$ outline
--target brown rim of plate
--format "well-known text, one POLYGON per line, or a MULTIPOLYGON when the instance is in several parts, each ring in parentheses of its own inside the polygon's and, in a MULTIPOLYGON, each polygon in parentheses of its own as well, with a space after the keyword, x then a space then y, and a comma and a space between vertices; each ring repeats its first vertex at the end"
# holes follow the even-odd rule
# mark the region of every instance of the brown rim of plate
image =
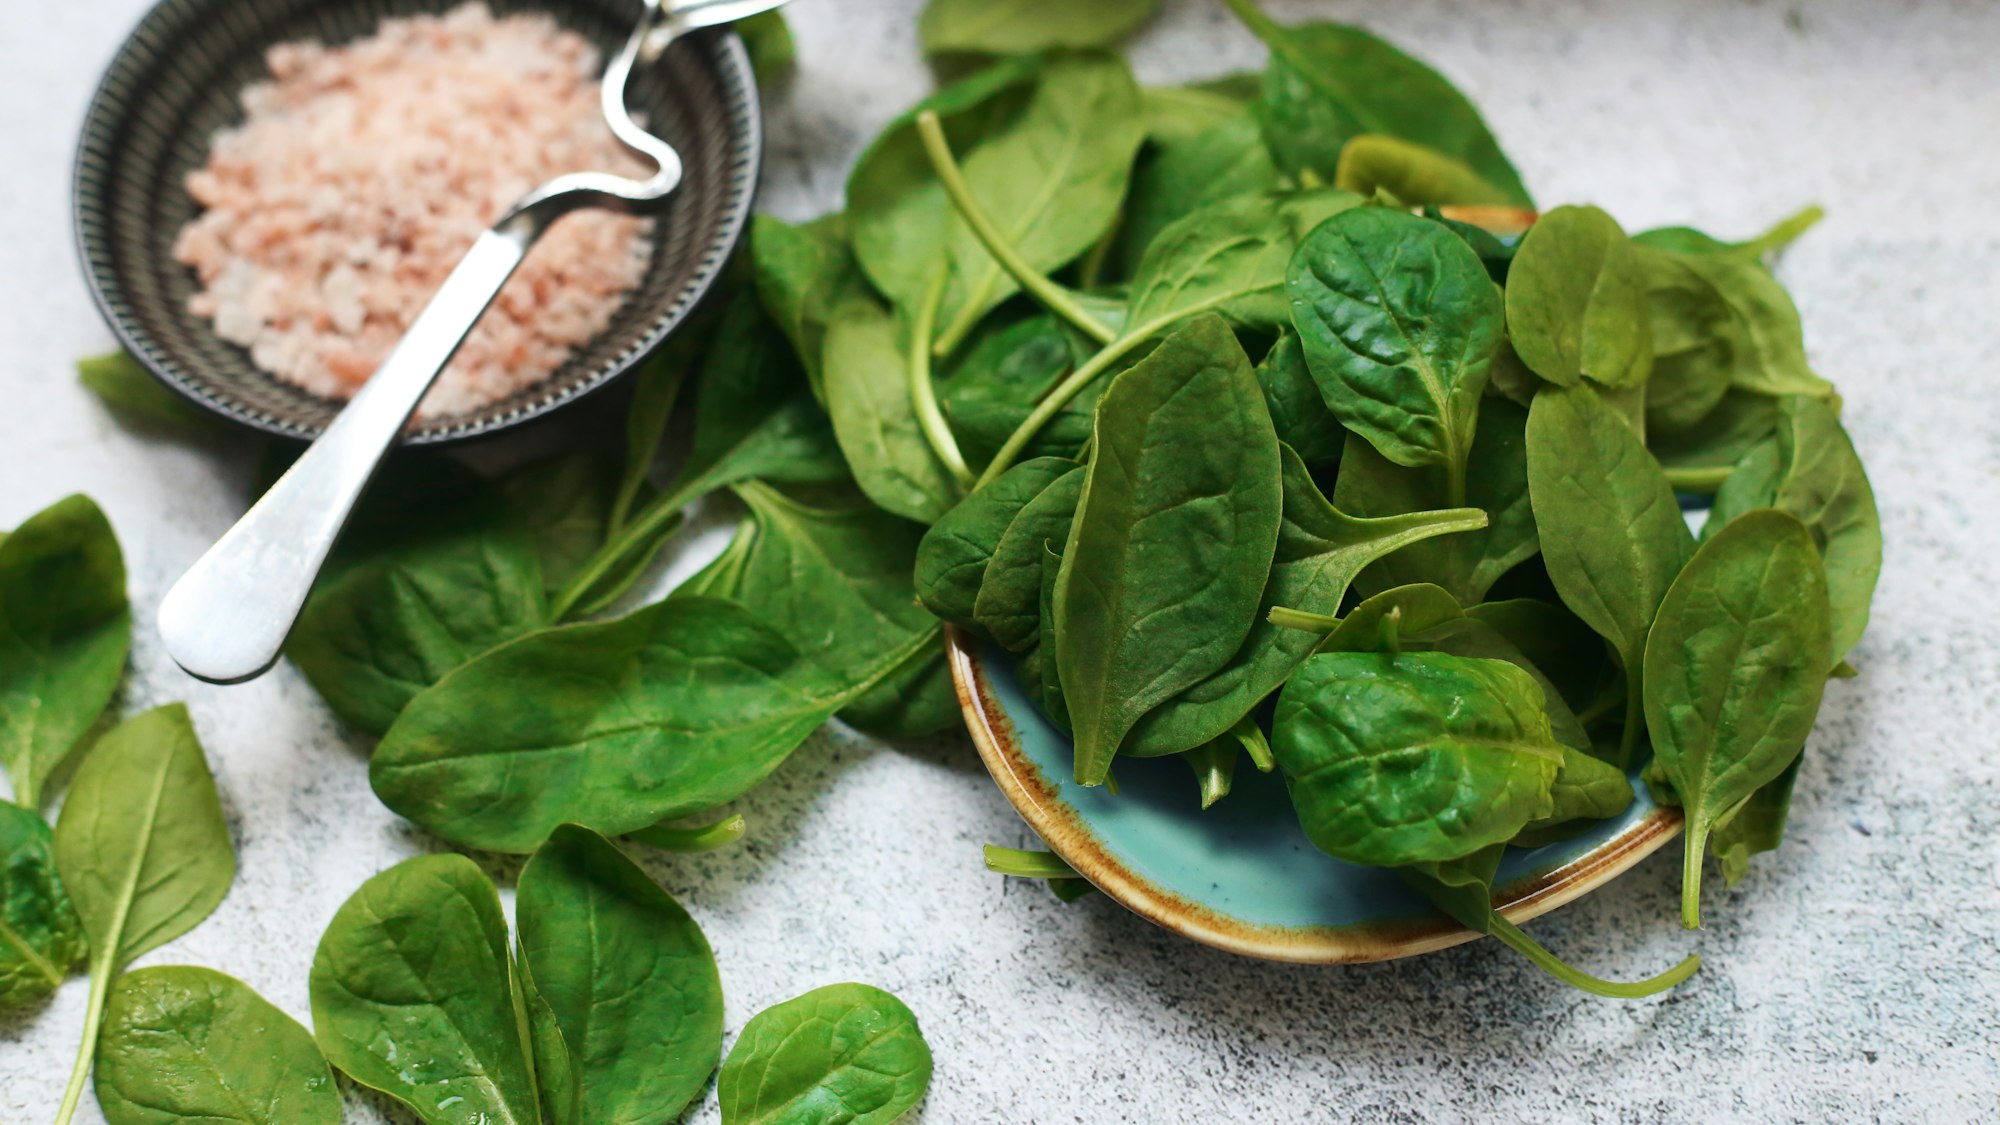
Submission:
MULTIPOLYGON (((1063 802, 1021 751, 1014 726, 995 696, 976 642, 957 628, 946 628, 948 661, 966 723, 986 769, 1016 811, 1058 856, 1114 901, 1169 931, 1228 952, 1273 961, 1306 964, 1362 963, 1424 954, 1475 939, 1479 934, 1435 915, 1375 924, 1293 927, 1244 923, 1161 887, 1111 856, 1070 806, 1063 802)), ((1499 912, 1513 923, 1526 922, 1575 899, 1618 876, 1672 839, 1681 830, 1680 810, 1662 807, 1590 852, 1566 864, 1498 888, 1499 912)))

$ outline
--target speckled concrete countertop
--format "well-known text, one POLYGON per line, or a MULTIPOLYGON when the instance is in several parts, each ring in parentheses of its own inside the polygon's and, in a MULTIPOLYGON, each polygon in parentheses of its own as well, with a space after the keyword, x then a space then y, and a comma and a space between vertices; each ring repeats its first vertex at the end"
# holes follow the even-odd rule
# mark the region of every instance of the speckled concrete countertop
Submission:
MULTIPOLYGON (((1737 235, 1816 200, 1831 214, 1784 262, 1817 368, 1838 382, 1881 501, 1889 555, 1857 679, 1832 685, 1793 809, 1792 840, 1735 892, 1713 892, 1707 931, 1687 936, 1675 923, 1676 849, 1533 926, 1538 937, 1587 968, 1615 976, 1654 970, 1698 947, 1705 970, 1665 1001, 1618 1004, 1567 992, 1491 942, 1391 964, 1305 970, 1243 961, 1179 941, 1100 899, 1063 907, 1041 890, 984 873, 977 846, 1028 841, 961 735, 903 748, 823 732, 741 806, 753 836, 734 850, 651 865, 697 917, 719 952, 732 1032, 761 1007, 823 983, 859 978, 897 991, 919 1015, 938 1058, 924 1122, 1686 1121, 1992 1121, 2000 1096, 2000 590, 2000 149, 2000 4, 1590 0, 1270 2, 1280 18, 1356 18, 1415 49, 1468 89, 1542 201, 1596 201, 1634 228, 1682 220, 1737 235)), ((74 384, 69 363, 111 341, 89 305, 69 241, 67 169, 74 132, 94 78, 146 0, 12 4, 0 60, 0 528, 79 489, 101 501, 123 537, 141 615, 240 509, 248 459, 123 432, 74 384)), ((184 678, 142 628, 125 706, 188 699, 214 762, 241 857, 239 880, 213 919, 144 961, 200 963, 231 971, 301 1018, 313 943, 338 904, 370 873, 433 845, 378 805, 366 785, 366 743, 347 734, 289 668, 248 686, 212 689, 184 678)), ((797 218, 837 205, 845 169, 864 139, 928 87, 913 37, 918 0, 798 0, 802 71, 767 104, 771 146, 764 206, 797 218)), ((0 1024, 0 1121, 52 1118, 86 998, 77 978, 44 1010, 0 1024)), ((1131 51, 1143 79, 1181 81, 1259 64, 1263 51, 1210 0, 1176 0, 1131 51)), ((357 1100, 350 1122, 393 1120, 357 1100)))

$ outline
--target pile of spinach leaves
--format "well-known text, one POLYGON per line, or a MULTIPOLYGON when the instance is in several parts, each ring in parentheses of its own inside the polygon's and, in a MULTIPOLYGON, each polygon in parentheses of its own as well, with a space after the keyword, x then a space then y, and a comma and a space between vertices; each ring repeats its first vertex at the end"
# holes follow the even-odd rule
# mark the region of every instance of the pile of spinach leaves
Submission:
MULTIPOLYGON (((1602 209, 1568 205, 1540 212, 1474 107, 1436 72, 1365 31, 1337 24, 1277 25, 1246 0, 1228 4, 1272 50, 1266 72, 1178 90, 1127 90, 1112 56, 1057 51, 1003 58, 918 105, 863 154, 844 214, 812 227, 827 242, 840 230, 872 291, 831 300, 830 343, 850 317, 880 324, 871 444, 844 445, 854 466, 896 464, 911 516, 932 523, 917 551, 917 595, 942 621, 1010 654, 1028 694, 1073 739, 1078 783, 1109 784, 1119 758, 1183 756, 1207 805, 1225 797, 1237 762, 1283 771, 1306 835, 1333 857, 1396 870, 1449 916, 1516 948, 1560 979, 1603 995, 1648 995, 1687 977, 1695 959, 1638 985, 1600 981, 1561 963, 1494 910, 1491 884, 1506 846, 1544 844, 1626 811, 1640 764, 1657 797, 1686 810, 1685 921, 1696 924, 1703 853, 1717 850, 1731 883, 1781 838, 1791 785, 1824 688, 1863 631, 1881 559, 1880 521, 1831 385, 1809 367, 1798 312, 1766 261, 1818 217, 1812 210, 1742 244, 1679 227, 1629 234, 1602 209), (1714 500, 1698 541, 1682 511, 1714 500)), ((989 851, 994 869, 1065 881, 1075 874, 1050 856, 989 851)))

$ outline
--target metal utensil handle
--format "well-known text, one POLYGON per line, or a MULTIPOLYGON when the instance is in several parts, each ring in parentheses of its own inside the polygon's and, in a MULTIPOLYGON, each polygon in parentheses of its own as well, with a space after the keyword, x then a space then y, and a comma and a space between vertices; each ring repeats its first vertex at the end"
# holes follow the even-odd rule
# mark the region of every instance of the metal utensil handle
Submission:
POLYGON ((237 683, 257 676, 274 665, 320 570, 371 477, 438 376, 547 224, 518 214, 478 238, 379 369, 325 431, 263 497, 171 589, 162 602, 158 625, 170 656, 191 675, 215 683, 237 683))

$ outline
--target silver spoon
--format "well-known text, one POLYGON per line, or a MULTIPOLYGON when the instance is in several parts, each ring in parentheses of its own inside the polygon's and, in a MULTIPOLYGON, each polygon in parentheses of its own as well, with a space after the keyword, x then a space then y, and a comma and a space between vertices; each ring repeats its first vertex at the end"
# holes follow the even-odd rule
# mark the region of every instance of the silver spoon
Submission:
POLYGON ((258 677, 275 663, 325 560, 366 486, 432 384, 540 235, 561 215, 581 207, 602 207, 633 214, 658 214, 682 181, 682 163, 675 149, 634 122, 624 105, 627 82, 636 65, 654 62, 677 39, 694 31, 736 21, 778 7, 786 0, 644 0, 646 12, 606 71, 602 85, 603 116, 622 144, 655 163, 657 171, 643 182, 600 173, 565 174, 537 187, 482 233, 381 366, 300 459, 170 590, 160 606, 159 627, 169 653, 185 671, 208 682, 235 683, 258 677))

